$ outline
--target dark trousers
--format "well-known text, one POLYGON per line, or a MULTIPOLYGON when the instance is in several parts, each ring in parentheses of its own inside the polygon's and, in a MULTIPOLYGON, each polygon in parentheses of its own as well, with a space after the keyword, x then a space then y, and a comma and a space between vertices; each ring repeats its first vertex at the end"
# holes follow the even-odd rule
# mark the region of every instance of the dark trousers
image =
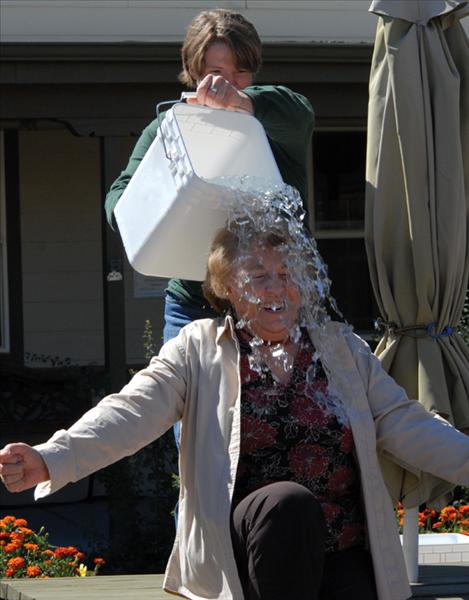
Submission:
POLYGON ((324 553, 326 525, 320 505, 307 488, 292 482, 278 482, 259 489, 244 498, 234 509, 231 521, 231 534, 235 557, 245 600, 288 600, 294 598, 305 600, 377 600, 373 569, 369 553, 364 548, 353 548, 329 554, 324 553))

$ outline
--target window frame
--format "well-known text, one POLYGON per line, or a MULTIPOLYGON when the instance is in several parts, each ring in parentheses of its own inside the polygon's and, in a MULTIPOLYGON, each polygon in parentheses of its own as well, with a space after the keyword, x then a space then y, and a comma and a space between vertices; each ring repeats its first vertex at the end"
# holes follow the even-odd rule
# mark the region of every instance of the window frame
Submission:
MULTIPOLYGON (((312 235, 316 239, 365 239, 364 223, 362 228, 356 229, 329 228, 325 229, 317 228, 315 218, 316 207, 314 195, 314 181, 313 154, 315 150, 313 142, 310 164, 312 172, 310 185, 312 201, 309 207, 309 225, 312 235)), ((358 132, 366 134, 367 129, 366 126, 338 126, 320 126, 316 127, 315 132, 320 133, 337 133, 358 132)))
MULTIPOLYGON (((313 238, 320 240, 333 240, 360 239, 365 240, 365 224, 363 221, 363 227, 354 229, 332 228, 322 229, 316 226, 315 214, 316 212, 316 207, 314 191, 314 169, 313 167, 315 147, 313 137, 313 142, 311 146, 311 154, 308 162, 308 166, 311 171, 308 176, 309 196, 312 200, 308 204, 308 224, 313 238)), ((317 126, 314 132, 321 133, 340 133, 355 132, 364 133, 366 140, 367 125, 337 125, 317 126)), ((361 337, 371 343, 375 343, 377 335, 375 330, 357 330, 361 337)), ((372 287, 370 293, 374 294, 372 287)), ((364 178, 366 177, 364 172, 364 178)))
POLYGON ((0 170, 0 280, 1 284, 0 295, 0 317, 1 321, 0 328, 0 354, 6 354, 10 353, 11 349, 9 309, 8 260, 8 254, 6 214, 6 197, 5 174, 6 169, 5 150, 4 132, 0 130, 0 164, 2 167, 0 170))

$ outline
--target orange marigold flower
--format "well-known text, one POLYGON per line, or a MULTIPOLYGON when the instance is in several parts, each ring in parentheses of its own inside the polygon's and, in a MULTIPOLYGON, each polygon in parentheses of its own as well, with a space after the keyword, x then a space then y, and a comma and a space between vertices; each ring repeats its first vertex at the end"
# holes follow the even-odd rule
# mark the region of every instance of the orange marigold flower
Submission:
POLYGON ((11 567, 18 569, 23 567, 25 564, 25 559, 22 557, 15 557, 8 560, 8 566, 11 567))
POLYGON ((8 532, 0 532, 0 539, 9 539, 10 537, 10 533, 8 532))
POLYGON ((12 523, 16 521, 16 517, 9 515, 5 516, 4 516, 2 520, 4 524, 11 523, 12 523))
POLYGON ((438 521, 432 525, 432 528, 435 529, 439 529, 443 526, 443 522, 439 521, 438 521))
POLYGON ((469 519, 464 519, 460 521, 460 525, 464 527, 469 527, 469 519))
POLYGON ((20 548, 21 546, 21 544, 14 542, 15 543, 10 543, 4 546, 4 550, 6 553, 10 553, 14 552, 20 548))
POLYGON ((29 566, 26 571, 27 578, 28 577, 38 577, 42 572, 41 568, 38 566, 29 566))
POLYGON ((20 527, 19 530, 20 533, 24 535, 29 535, 33 533, 34 532, 30 529, 26 527, 20 527))
POLYGON ((50 549, 46 549, 41 553, 47 556, 54 556, 54 552, 50 549))
POLYGON ((102 565, 106 564, 106 561, 102 558, 98 557, 93 559, 93 563, 96 565, 102 565))
POLYGON ((462 516, 464 516, 469 515, 469 505, 459 506, 459 510, 462 516))
POLYGON ((28 522, 24 519, 23 519, 19 518, 21 519, 16 519, 14 522, 14 526, 17 527, 26 527, 28 526, 28 522))
POLYGON ((75 547, 71 546, 67 547, 59 547, 55 549, 54 553, 57 557, 74 556, 78 551, 75 547))
POLYGON ((444 508, 440 511, 440 520, 445 521, 443 522, 453 521, 458 516, 458 512, 456 508, 449 506, 444 508))
POLYGON ((469 531, 461 530, 463 531, 458 532, 464 535, 469 536, 469 531))
POLYGON ((32 543, 25 543, 24 546, 25 549, 32 552, 37 551, 39 548, 40 547, 36 544, 32 543))
POLYGON ((83 561, 85 558, 85 553, 81 552, 77 552, 76 557, 77 561, 83 561))
POLYGON ((16 575, 17 570, 13 568, 10 567, 6 569, 5 574, 6 577, 14 577, 15 573, 16 575))

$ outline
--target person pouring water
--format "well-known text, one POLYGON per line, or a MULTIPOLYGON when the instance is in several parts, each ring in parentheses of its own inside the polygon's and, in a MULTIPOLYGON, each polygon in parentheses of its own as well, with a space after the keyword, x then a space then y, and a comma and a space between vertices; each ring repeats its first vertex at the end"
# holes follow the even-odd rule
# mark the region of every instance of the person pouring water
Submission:
MULTIPOLYGON (((260 121, 264 128, 284 182, 298 189, 304 201, 306 197, 306 169, 307 151, 313 131, 314 115, 310 102, 303 96, 283 86, 269 85, 253 85, 254 79, 261 66, 262 60, 261 42, 255 27, 240 13, 222 9, 202 11, 189 24, 181 50, 182 70, 179 76, 180 81, 190 89, 195 89, 195 97, 187 101, 215 108, 252 114, 260 121)), ((165 342, 177 335, 181 327, 195 319, 205 317, 214 317, 215 313, 203 296, 200 282, 177 279, 171 279, 166 290, 163 338, 165 342)), ((159 120, 154 120, 144 131, 137 142, 126 168, 112 185, 106 197, 105 206, 108 222, 114 227, 113 211, 118 201, 155 137, 159 126, 159 120)))

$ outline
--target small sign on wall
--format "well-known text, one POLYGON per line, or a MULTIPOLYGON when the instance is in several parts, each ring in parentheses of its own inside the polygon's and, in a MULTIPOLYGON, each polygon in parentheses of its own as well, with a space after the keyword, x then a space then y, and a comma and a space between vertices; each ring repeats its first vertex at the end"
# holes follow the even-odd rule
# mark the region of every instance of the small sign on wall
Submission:
POLYGON ((134 297, 137 298, 164 297, 166 288, 169 280, 166 278, 147 276, 137 272, 138 271, 133 271, 134 293, 134 297))

